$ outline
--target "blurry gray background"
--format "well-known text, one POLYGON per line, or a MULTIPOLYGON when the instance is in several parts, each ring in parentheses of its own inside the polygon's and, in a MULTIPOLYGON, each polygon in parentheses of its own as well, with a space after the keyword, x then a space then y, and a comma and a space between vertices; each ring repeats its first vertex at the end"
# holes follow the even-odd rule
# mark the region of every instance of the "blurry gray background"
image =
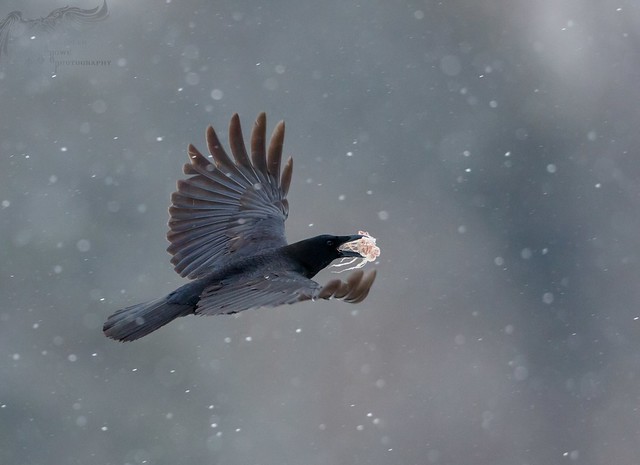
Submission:
MULTIPOLYGON (((322 1, 109 1, 110 17, 92 25, 61 25, 48 34, 12 39, 0 57, 0 459, 2 464, 457 464, 637 464, 640 453, 640 213, 640 36, 640 13, 633 1, 322 1), (238 111, 246 133, 259 111, 267 111, 269 132, 280 118, 288 123, 284 151, 295 159, 287 232, 290 242, 323 232, 345 234, 368 229, 382 249, 375 286, 364 304, 312 303, 243 313, 235 317, 184 318, 135 343, 119 344, 101 334, 101 322, 116 309, 163 295, 185 282, 171 269, 165 237, 168 205, 190 142, 204 150, 204 128, 212 123, 225 138, 229 117, 238 111), (94 64, 63 64, 61 60, 94 60, 94 64)), ((0 19, 18 9, 26 19, 45 16, 67 1, 4 0, 0 5, 0 19)), ((94 8, 99 0, 76 0, 71 6, 94 8)), ((335 276, 326 272, 317 278, 321 283, 335 276)))

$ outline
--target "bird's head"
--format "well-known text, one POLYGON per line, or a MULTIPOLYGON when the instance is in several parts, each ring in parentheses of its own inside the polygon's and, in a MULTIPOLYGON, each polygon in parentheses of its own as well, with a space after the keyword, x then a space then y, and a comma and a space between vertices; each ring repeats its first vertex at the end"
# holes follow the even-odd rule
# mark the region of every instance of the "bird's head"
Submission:
POLYGON ((342 250, 341 248, 344 244, 361 239, 363 235, 350 235, 344 236, 324 235, 320 235, 290 245, 288 248, 292 251, 295 258, 298 262, 302 264, 305 270, 305 275, 310 278, 329 265, 334 260, 346 257, 362 257, 359 253, 351 250, 342 250))

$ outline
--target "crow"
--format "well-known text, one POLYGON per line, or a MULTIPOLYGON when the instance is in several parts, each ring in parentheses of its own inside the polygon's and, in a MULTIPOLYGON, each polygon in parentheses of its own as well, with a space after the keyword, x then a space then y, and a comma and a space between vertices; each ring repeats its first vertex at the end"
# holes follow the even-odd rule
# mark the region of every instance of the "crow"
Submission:
POLYGON ((375 270, 366 274, 359 270, 355 271, 344 281, 333 279, 323 286, 310 279, 336 259, 346 257, 362 257, 353 247, 343 246, 361 239, 362 235, 321 235, 290 244, 286 240, 283 227, 289 211, 287 197, 292 175, 292 158, 288 159, 281 173, 281 163, 285 126, 282 120, 274 129, 267 150, 266 145, 266 115, 262 112, 257 118, 251 136, 251 156, 247 154, 238 115, 234 114, 230 121, 229 139, 233 160, 225 152, 213 127, 207 127, 206 140, 213 163, 192 145, 187 146, 190 163, 184 164, 183 171, 189 178, 179 181, 171 199, 168 239, 170 243, 168 250, 176 272, 192 281, 159 299, 121 309, 110 316, 104 324, 103 331, 107 337, 121 341, 136 340, 160 328, 178 317, 194 314, 199 315, 231 314, 261 307, 271 307, 308 300, 337 298, 352 303, 358 303, 366 298, 376 276, 375 270))

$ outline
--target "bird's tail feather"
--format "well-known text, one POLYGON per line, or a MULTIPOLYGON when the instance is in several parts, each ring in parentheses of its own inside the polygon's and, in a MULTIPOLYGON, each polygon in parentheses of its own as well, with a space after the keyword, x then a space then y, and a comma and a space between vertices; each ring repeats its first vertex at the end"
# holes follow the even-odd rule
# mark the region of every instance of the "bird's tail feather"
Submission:
POLYGON ((167 296, 152 301, 131 306, 120 310, 111 315, 103 325, 103 331, 106 336, 113 339, 121 341, 132 341, 140 338, 160 328, 178 317, 193 313, 192 305, 182 305, 168 302, 167 296))

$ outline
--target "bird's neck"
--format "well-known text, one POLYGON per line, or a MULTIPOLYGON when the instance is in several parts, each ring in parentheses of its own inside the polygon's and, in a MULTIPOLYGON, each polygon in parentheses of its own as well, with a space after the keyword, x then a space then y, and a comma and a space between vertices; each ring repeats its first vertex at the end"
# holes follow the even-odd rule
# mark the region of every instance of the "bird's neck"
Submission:
POLYGON ((318 256, 313 247, 312 248, 306 239, 283 247, 282 249, 285 254, 299 273, 303 274, 306 278, 311 278, 327 266, 332 261, 318 256))

